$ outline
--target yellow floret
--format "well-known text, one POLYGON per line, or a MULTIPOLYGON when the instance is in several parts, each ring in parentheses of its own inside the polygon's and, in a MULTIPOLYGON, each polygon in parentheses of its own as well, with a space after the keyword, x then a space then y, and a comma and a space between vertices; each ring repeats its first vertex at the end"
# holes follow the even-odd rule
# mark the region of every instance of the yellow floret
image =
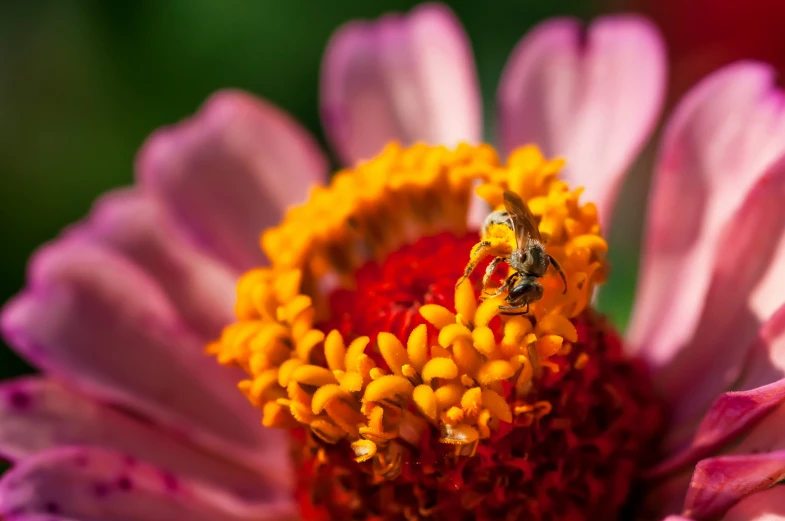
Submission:
MULTIPOLYGON (((393 144, 375 159, 338 173, 330 186, 314 188, 307 204, 290 209, 281 225, 266 231, 261 241, 272 267, 249 271, 237 284, 236 320, 208 350, 222 363, 240 366, 249 376, 238 387, 263 413, 263 424, 272 427, 304 426, 327 444, 348 438, 358 462, 372 461, 375 474, 391 480, 400 472, 400 439, 414 444, 425 428, 437 428, 441 442, 455 446, 456 454, 469 455, 504 422, 532 423, 551 411, 548 402, 529 403, 528 393, 542 373, 559 369, 547 359, 569 351, 578 338, 570 319, 580 313, 589 302, 595 285, 606 279, 605 243, 601 236, 594 205, 579 203, 581 189, 571 190, 556 177, 564 161, 546 160, 534 146, 514 151, 504 165, 490 146, 462 145, 454 149, 418 145, 405 149, 393 144), (559 277, 552 272, 541 279, 545 292, 527 317, 501 317, 500 341, 490 326, 499 313, 500 297, 479 302, 472 285, 459 285, 455 291, 455 309, 425 304, 419 312, 439 333, 429 336, 426 325, 417 326, 406 339, 382 332, 377 338, 345 338, 337 331, 323 332, 314 327, 315 319, 329 314, 324 297, 335 286, 350 287, 352 272, 368 259, 379 259, 404 244, 429 234, 444 232, 464 233, 473 188, 494 210, 502 207, 502 193, 508 189, 522 196, 537 219, 549 253, 560 263, 567 277, 567 291, 563 294, 559 277), (377 367, 372 354, 384 360, 386 367, 377 367)), ((490 233, 497 241, 493 255, 509 251, 512 235, 508 227, 500 225, 490 233)), ((586 357, 578 357, 573 370, 586 366, 586 357)))

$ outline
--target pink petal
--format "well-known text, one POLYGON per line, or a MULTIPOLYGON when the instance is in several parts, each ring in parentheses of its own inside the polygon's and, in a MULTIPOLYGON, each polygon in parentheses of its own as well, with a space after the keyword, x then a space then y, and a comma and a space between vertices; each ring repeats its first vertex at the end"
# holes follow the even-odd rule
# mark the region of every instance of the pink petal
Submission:
POLYGON ((185 436, 250 462, 273 460, 282 463, 285 459, 276 441, 280 434, 261 428, 259 414, 235 388, 240 374, 218 365, 213 358, 203 354, 203 342, 185 326, 158 286, 137 267, 116 253, 84 242, 63 240, 43 248, 31 263, 29 288, 10 302, 3 311, 0 324, 8 342, 41 369, 51 373, 78 389, 109 402, 121 404, 178 430, 185 436))
POLYGON ((95 204, 84 231, 85 235, 120 252, 133 261, 157 282, 190 327, 207 341, 217 338, 224 327, 233 321, 236 282, 240 274, 197 250, 179 237, 166 220, 164 210, 159 203, 135 190, 122 190, 106 194, 95 204))
POLYGON ((0 384, 0 452, 6 458, 17 461, 49 449, 71 445, 88 446, 117 450, 137 458, 168 469, 174 473, 229 490, 248 500, 267 502, 277 493, 285 494, 287 483, 279 469, 274 475, 270 467, 247 468, 199 450, 149 424, 77 394, 50 380, 39 378, 25 378, 0 384))
POLYGON ((783 303, 767 322, 761 327, 756 340, 748 351, 748 359, 745 364, 738 388, 747 389, 785 377, 785 303, 783 303))
MULTIPOLYGON (((756 339, 746 344, 750 346, 739 350, 742 354, 747 353, 748 360, 743 364, 728 368, 722 373, 711 373, 713 355, 707 356, 703 364, 694 368, 693 379, 698 384, 706 373, 718 381, 733 382, 733 389, 741 392, 728 392, 716 400, 699 424, 700 417, 685 418, 679 412, 684 411, 683 406, 694 402, 695 396, 707 396, 718 387, 709 377, 709 384, 697 385, 684 395, 676 397, 672 413, 675 421, 664 443, 665 451, 676 451, 671 457, 652 471, 653 476, 670 472, 675 468, 688 462, 692 463, 738 435, 780 403, 779 380, 785 377, 785 304, 759 329, 756 339), (692 436, 692 444, 686 444, 692 436)), ((725 348, 724 342, 718 342, 715 352, 725 348)), ((729 345, 738 346, 732 342, 733 335, 729 335, 729 345)), ((724 355, 732 358, 734 353, 724 355)))
POLYGON ((675 393, 687 387, 700 389, 699 393, 692 393, 689 401, 681 401, 680 406, 686 412, 702 409, 709 400, 737 378, 746 352, 741 346, 746 346, 766 319, 775 311, 777 306, 785 301, 782 289, 785 285, 778 280, 771 282, 772 277, 785 280, 785 258, 779 259, 772 255, 785 237, 785 214, 782 210, 782 203, 785 199, 785 157, 771 167, 756 183, 721 235, 718 257, 702 314, 689 349, 680 353, 663 373, 664 378, 675 375, 667 381, 675 393), (762 306, 757 295, 761 290, 770 296, 762 306))
POLYGON ((690 445, 679 453, 670 457, 646 473, 649 478, 656 478, 692 464, 713 453, 720 447, 747 431, 780 406, 785 400, 785 378, 771 384, 751 390, 738 392, 729 392, 722 395, 714 402, 700 424, 690 445))
POLYGON ((771 453, 737 456, 722 456, 701 461, 697 466, 686 497, 684 515, 699 520, 718 518, 739 501, 752 494, 768 489, 785 478, 785 450, 771 453))
POLYGON ((259 244, 259 236, 263 229, 277 222, 289 205, 303 201, 310 186, 323 180, 328 166, 325 158, 307 132, 285 114, 267 103, 239 91, 224 91, 213 95, 195 116, 181 123, 158 131, 151 136, 140 152, 137 163, 137 175, 142 185, 161 199, 177 226, 205 250, 236 268, 245 269, 261 264, 264 260, 259 244))
POLYGON ((50 513, 68 518, 113 521, 185 520, 196 521, 294 519, 291 506, 284 504, 270 504, 251 507, 240 503, 221 491, 173 474, 169 471, 135 459, 118 452, 87 448, 71 447, 44 452, 26 460, 4 475, 0 481, 0 514, 18 516, 50 513))
POLYGON ((784 492, 781 487, 773 487, 769 489, 752 495, 741 501, 729 510, 722 518, 723 521, 785 521, 785 501, 783 497, 784 492))
POLYGON ((785 430, 785 403, 780 402, 779 404, 756 424, 747 430, 742 437, 727 449, 727 453, 740 455, 749 454, 767 453, 777 451, 785 451, 785 436, 782 435, 785 430))
POLYGON ((407 145, 418 141, 451 146, 463 141, 478 142, 482 138, 481 99, 470 45, 457 19, 447 7, 439 4, 424 4, 405 16, 388 15, 375 22, 352 22, 339 29, 332 38, 325 53, 322 68, 321 112, 327 135, 343 161, 348 165, 377 155, 388 141, 397 140, 407 145))
POLYGON ((19 514, 21 515, 6 517, 4 521, 80 521, 73 518, 68 518, 60 516, 56 516, 51 514, 19 514))
POLYGON ((661 110, 667 74, 665 52, 657 29, 644 19, 632 15, 600 18, 589 27, 585 37, 580 22, 573 19, 557 19, 543 23, 521 40, 505 67, 498 95, 499 132, 503 148, 507 152, 518 146, 530 143, 536 144, 549 156, 561 156, 567 160, 566 178, 572 183, 586 187, 584 200, 595 202, 600 210, 602 223, 607 224, 615 195, 623 175, 651 133, 661 110))
MULTIPOLYGON (((782 210, 782 202, 785 198, 785 158, 770 167, 756 183, 720 235, 716 257, 709 265, 715 266, 706 297, 706 301, 689 348, 681 351, 666 366, 662 367, 658 377, 668 385, 664 395, 672 404, 672 421, 680 422, 703 414, 714 398, 737 380, 750 345, 761 324, 774 310, 767 307, 760 310, 762 317, 752 306, 758 286, 768 271, 779 272, 778 277, 785 275, 785 264, 772 258, 772 251, 785 236, 785 214, 782 210)), ((780 303, 785 300, 785 296, 779 295, 780 303)))
POLYGON ((732 245, 721 241, 724 228, 737 211, 749 191, 785 149, 785 113, 782 109, 783 93, 773 86, 773 69, 762 64, 743 62, 726 67, 701 82, 682 100, 665 130, 653 184, 639 287, 629 335, 631 345, 657 369, 670 363, 681 348, 689 343, 698 324, 709 289, 715 260, 721 264, 732 245))
MULTIPOLYGON (((729 417, 726 425, 722 425, 721 409, 714 410, 717 430, 713 432, 709 429, 711 422, 708 415, 702 429, 706 438, 706 445, 697 444, 700 456, 709 451, 715 451, 722 447, 725 454, 737 457, 753 454, 764 454, 785 451, 785 438, 782 434, 785 430, 785 404, 781 401, 772 407, 771 403, 761 403, 765 410, 761 413, 742 406, 739 411, 727 410, 730 415, 741 412, 738 418, 729 417), (728 428, 727 432, 721 431, 722 426, 728 428), (716 438, 711 440, 711 434, 715 434, 716 438), (727 443, 733 441, 732 446, 727 443)), ((648 478, 655 479, 662 477, 666 472, 683 469, 658 485, 650 488, 646 503, 654 512, 665 513, 680 511, 690 482, 690 468, 683 466, 694 461, 693 454, 689 454, 680 461, 668 461, 662 467, 659 473, 650 472, 648 478)), ((765 387, 767 391, 777 396, 785 384, 784 380, 765 387)), ((749 397, 752 393, 738 393, 749 397)), ((726 398, 722 397, 717 402, 721 402, 726 398)))

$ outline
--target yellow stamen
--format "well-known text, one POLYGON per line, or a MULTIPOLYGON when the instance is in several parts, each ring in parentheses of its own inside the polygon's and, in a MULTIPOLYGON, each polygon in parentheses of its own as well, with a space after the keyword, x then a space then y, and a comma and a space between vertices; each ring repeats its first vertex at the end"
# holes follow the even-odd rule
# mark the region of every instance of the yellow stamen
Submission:
MULTIPOLYGON (((527 403, 527 395, 543 372, 562 370, 549 359, 569 351, 579 336, 570 319, 581 313, 591 298, 594 285, 606 279, 605 243, 600 234, 595 206, 578 202, 582 189, 572 190, 556 177, 564 161, 544 159, 536 147, 524 147, 512 153, 506 164, 501 164, 491 147, 463 145, 454 150, 418 145, 405 149, 392 144, 377 158, 337 174, 331 186, 314 189, 307 204, 290 209, 281 225, 266 232, 261 241, 272 267, 250 271, 238 282, 236 312, 238 322, 226 328, 221 338, 207 348, 223 364, 240 366, 250 377, 238 385, 254 405, 263 409, 263 425, 277 427, 305 426, 327 444, 348 438, 358 462, 373 460, 375 474, 389 478, 400 472, 401 455, 395 444, 422 431, 418 422, 437 426, 442 442, 456 446, 456 454, 472 455, 479 441, 490 437, 501 421, 531 424, 552 410, 548 402, 527 403), (419 313, 439 333, 430 336, 424 323, 413 330, 406 340, 384 332, 375 337, 344 338, 339 331, 324 332, 314 327, 316 318, 330 316, 324 296, 336 284, 349 289, 353 271, 369 259, 379 259, 404 244, 428 234, 464 231, 473 185, 493 210, 501 208, 505 189, 520 194, 536 217, 549 254, 559 262, 568 280, 565 293, 559 276, 551 271, 541 279, 545 292, 526 317, 498 317, 503 296, 478 301, 472 284, 460 284, 455 291, 455 311, 433 304, 421 306, 419 313), (499 342, 493 332, 499 319, 503 333, 499 342), (372 356, 383 359, 388 369, 377 367, 372 356)), ((497 238, 500 248, 513 249, 508 234, 497 238)), ((573 365, 577 371, 589 362, 582 354, 573 365)))

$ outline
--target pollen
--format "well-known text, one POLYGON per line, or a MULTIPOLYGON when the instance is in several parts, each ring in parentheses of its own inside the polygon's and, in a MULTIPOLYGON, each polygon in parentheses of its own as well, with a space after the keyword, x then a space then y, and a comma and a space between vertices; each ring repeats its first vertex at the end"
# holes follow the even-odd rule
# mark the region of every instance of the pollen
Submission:
MULTIPOLYGON (((240 366, 248 376, 237 387, 260 412, 264 426, 290 429, 300 470, 299 495, 305 519, 517 519, 521 514, 544 520, 543 513, 564 510, 564 519, 584 519, 583 514, 612 512, 622 504, 640 451, 656 435, 661 416, 642 367, 625 357, 611 328, 589 307, 595 286, 605 281, 607 244, 601 235, 594 204, 579 202, 582 189, 573 190, 557 177, 564 161, 545 159, 535 146, 520 147, 503 164, 490 146, 461 145, 454 149, 417 145, 405 149, 393 143, 376 158, 336 174, 330 186, 314 188, 307 204, 290 209, 280 226, 264 232, 261 243, 271 265, 245 273, 237 285, 236 321, 208 349, 222 364, 240 366), (505 190, 520 195, 532 212, 548 253, 563 268, 567 286, 553 269, 539 278, 544 294, 522 316, 501 315, 504 293, 489 298, 475 273, 459 285, 479 235, 466 221, 475 192, 493 210, 502 209, 505 190)), ((498 232, 496 252, 514 249, 513 236, 498 232)), ((501 268, 491 277, 499 286, 507 274, 501 268)))

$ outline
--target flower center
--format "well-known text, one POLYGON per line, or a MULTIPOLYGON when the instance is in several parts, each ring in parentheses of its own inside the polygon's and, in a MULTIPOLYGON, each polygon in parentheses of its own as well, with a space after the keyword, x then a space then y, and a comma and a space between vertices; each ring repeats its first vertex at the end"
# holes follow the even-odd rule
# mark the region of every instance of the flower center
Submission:
POLYGON ((298 497, 305 519, 610 519, 625 501, 642 453, 658 432, 662 416, 642 366, 624 356, 618 336, 588 306, 595 284, 604 281, 606 243, 601 237, 594 205, 578 203, 581 189, 573 191, 557 177, 562 161, 546 161, 535 147, 519 148, 502 166, 491 147, 460 145, 456 150, 418 145, 405 150, 393 144, 374 160, 337 174, 330 187, 314 189, 309 202, 290 211, 281 225, 265 233, 262 244, 273 266, 248 272, 238 284, 237 319, 209 349, 222 363, 240 365, 250 376, 238 385, 252 403, 263 410, 263 425, 291 429, 299 478, 298 497), (516 265, 510 254, 527 250, 508 215, 480 233, 466 228, 472 186, 495 209, 501 208, 505 190, 526 201, 553 267, 537 270, 527 263, 516 265), (542 286, 541 295, 521 301, 512 298, 518 281, 542 286), (506 263, 494 264, 483 281, 489 261, 497 255, 506 263), (470 258, 478 266, 462 282, 470 258))

